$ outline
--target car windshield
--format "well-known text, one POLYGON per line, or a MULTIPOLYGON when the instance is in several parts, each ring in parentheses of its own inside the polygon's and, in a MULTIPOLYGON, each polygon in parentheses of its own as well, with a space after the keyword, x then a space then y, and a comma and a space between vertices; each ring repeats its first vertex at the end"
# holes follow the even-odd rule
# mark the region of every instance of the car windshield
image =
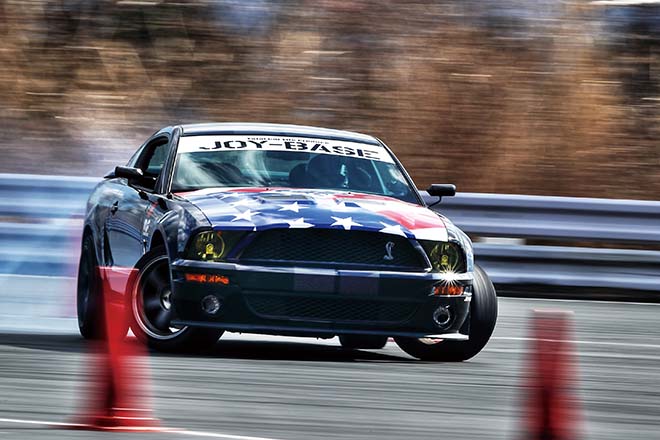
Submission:
POLYGON ((209 136, 183 136, 179 142, 178 153, 173 180, 172 191, 179 192, 215 187, 276 187, 322 189, 359 192, 389 196, 413 203, 419 203, 416 195, 399 167, 389 152, 381 146, 357 142, 291 137, 223 135, 209 136))

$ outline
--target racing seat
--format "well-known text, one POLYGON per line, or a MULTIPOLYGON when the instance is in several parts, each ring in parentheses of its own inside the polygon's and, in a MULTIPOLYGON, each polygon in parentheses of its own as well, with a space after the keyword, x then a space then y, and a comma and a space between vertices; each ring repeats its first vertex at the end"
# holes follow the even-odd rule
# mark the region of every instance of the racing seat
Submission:
POLYGON ((292 187, 299 188, 303 188, 307 186, 308 178, 307 180, 306 164, 299 164, 293 167, 289 173, 289 182, 292 187))
POLYGON ((346 176, 342 173, 345 169, 342 164, 342 159, 337 156, 325 154, 320 154, 308 162, 306 170, 308 179, 313 180, 315 187, 331 189, 339 189, 345 187, 346 176))

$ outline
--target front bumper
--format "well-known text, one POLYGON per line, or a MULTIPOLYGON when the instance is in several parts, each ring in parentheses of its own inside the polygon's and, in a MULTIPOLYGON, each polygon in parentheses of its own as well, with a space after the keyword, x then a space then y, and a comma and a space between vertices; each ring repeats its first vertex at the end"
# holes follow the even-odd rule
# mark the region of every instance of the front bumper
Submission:
POLYGON ((453 296, 432 296, 432 288, 446 280, 440 273, 427 273, 339 270, 325 268, 252 266, 229 263, 213 263, 188 260, 175 260, 172 265, 173 294, 172 303, 176 317, 172 324, 216 328, 237 332, 303 336, 328 337, 343 334, 355 334, 437 338, 461 340, 469 339, 464 323, 469 319, 472 273, 467 273, 454 278, 454 282, 465 285, 466 294, 453 296), (201 274, 227 277, 228 283, 206 283, 186 280, 185 274, 201 274), (209 295, 215 296, 222 305, 216 314, 206 313, 202 307, 203 299, 209 295), (444 309, 449 310, 449 317, 444 313, 444 309))

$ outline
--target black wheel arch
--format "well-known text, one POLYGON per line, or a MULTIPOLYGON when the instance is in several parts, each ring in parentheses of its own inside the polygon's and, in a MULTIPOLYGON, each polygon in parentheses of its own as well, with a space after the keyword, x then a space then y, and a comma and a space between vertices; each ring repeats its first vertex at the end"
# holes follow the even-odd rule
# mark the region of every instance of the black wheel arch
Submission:
MULTIPOLYGON (((102 266, 107 264, 105 256, 106 252, 104 251, 105 247, 105 242, 103 247, 101 244, 101 240, 99 234, 95 232, 93 227, 89 224, 85 224, 83 230, 80 243, 81 243, 81 247, 86 237, 91 236, 94 246, 93 245, 97 264, 102 266)), ((105 232, 103 232, 103 236, 105 237, 105 232)))
MULTIPOLYGON (((163 236, 163 233, 159 230, 161 229, 157 229, 152 236, 150 243, 149 250, 153 250, 161 246, 167 248, 165 240, 163 236)), ((168 253, 169 255, 169 251, 168 249, 168 253)))
POLYGON ((154 227, 147 249, 150 251, 160 246, 164 247, 171 262, 175 258, 186 243, 181 246, 179 242, 181 224, 182 224, 181 218, 184 214, 184 209, 180 206, 174 204, 171 209, 162 216, 154 227))

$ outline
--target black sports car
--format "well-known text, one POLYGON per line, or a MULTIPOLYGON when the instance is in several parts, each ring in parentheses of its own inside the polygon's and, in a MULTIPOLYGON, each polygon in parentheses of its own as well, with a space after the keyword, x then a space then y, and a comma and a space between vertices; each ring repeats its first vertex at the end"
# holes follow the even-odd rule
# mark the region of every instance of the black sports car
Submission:
MULTIPOLYGON (((473 263, 472 244, 467 236, 444 217, 428 209, 402 165, 379 139, 358 133, 301 126, 264 124, 203 124, 162 128, 143 144, 125 166, 118 166, 95 188, 87 204, 78 281, 78 322, 83 337, 97 337, 100 309, 97 265, 137 268, 137 279, 127 296, 133 333, 152 347, 162 350, 187 350, 212 346, 225 331, 329 338, 337 336, 346 348, 382 348, 392 336, 404 351, 423 360, 460 361, 476 355, 490 339, 497 317, 496 293, 486 274, 473 263)), ((454 185, 432 185, 427 193, 438 197, 455 195, 454 185)))

